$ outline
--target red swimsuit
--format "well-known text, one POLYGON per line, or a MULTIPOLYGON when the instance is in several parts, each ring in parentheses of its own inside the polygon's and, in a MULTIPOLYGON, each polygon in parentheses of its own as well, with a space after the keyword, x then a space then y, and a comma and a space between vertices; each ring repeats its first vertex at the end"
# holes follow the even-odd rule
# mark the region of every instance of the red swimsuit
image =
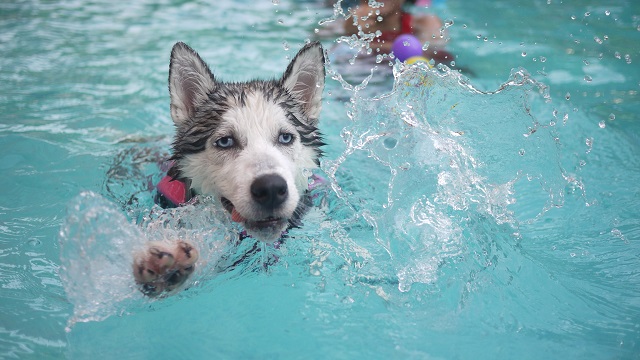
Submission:
POLYGON ((382 42, 387 42, 385 41, 393 42, 394 39, 400 35, 405 34, 413 34, 412 24, 411 26, 412 20, 412 16, 410 13, 402 12, 401 15, 401 27, 399 30, 383 32, 377 39, 382 42))

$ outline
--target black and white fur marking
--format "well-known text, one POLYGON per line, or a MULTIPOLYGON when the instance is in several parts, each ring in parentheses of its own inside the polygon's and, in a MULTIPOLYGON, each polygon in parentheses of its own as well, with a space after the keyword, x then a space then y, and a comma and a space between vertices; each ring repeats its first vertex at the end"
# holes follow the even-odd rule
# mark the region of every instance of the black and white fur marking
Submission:
POLYGON ((256 80, 239 83, 228 83, 217 81, 209 68, 196 52, 184 43, 175 43, 171 56, 169 83, 171 99, 171 115, 176 127, 176 133, 173 145, 173 158, 176 162, 172 176, 186 182, 195 193, 215 196, 232 214, 234 221, 242 222, 249 236, 269 243, 277 240, 288 226, 299 218, 308 184, 308 170, 318 167, 322 143, 321 135, 317 128, 325 77, 323 48, 316 42, 304 46, 288 66, 282 78, 273 80, 256 80))

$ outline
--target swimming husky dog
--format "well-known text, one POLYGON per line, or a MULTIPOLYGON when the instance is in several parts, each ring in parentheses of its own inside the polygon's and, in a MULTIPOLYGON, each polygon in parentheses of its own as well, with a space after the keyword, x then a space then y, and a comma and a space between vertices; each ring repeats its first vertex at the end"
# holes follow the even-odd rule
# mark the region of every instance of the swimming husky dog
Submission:
MULTIPOLYGON (((323 49, 319 42, 306 44, 293 59, 280 79, 225 83, 217 80, 207 65, 195 51, 180 41, 172 49, 169 74, 170 108, 176 131, 173 143, 173 165, 168 174, 168 184, 176 184, 184 196, 178 202, 186 201, 194 194, 211 195, 230 213, 232 220, 242 224, 250 237, 269 243, 278 240, 288 227, 298 225, 308 203, 309 170, 318 167, 323 141, 317 127, 325 76, 323 49)), ((136 255, 133 266, 134 276, 146 294, 153 295, 175 288, 184 282, 193 271, 199 252, 190 244, 181 240, 171 244, 151 243, 145 251, 136 255)))

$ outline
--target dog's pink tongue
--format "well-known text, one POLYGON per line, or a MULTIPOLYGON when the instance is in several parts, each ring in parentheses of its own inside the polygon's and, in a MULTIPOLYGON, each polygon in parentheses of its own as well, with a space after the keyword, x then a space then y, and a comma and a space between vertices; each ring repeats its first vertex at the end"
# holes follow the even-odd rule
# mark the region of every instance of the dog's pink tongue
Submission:
POLYGON ((246 220, 243 216, 238 213, 234 207, 231 214, 232 221, 240 223, 243 222, 247 221, 246 220))

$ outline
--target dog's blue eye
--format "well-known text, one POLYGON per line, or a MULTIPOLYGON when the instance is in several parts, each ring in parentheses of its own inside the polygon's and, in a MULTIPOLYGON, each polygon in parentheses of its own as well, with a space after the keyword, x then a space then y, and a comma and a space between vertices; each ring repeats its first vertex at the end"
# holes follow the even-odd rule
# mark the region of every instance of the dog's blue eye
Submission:
POLYGON ((225 137, 219 138, 215 143, 216 146, 222 148, 229 148, 235 145, 235 142, 233 138, 234 137, 226 136, 225 137))
POLYGON ((279 136, 278 141, 282 144, 287 144, 291 143, 293 139, 293 135, 289 133, 281 133, 279 136))

